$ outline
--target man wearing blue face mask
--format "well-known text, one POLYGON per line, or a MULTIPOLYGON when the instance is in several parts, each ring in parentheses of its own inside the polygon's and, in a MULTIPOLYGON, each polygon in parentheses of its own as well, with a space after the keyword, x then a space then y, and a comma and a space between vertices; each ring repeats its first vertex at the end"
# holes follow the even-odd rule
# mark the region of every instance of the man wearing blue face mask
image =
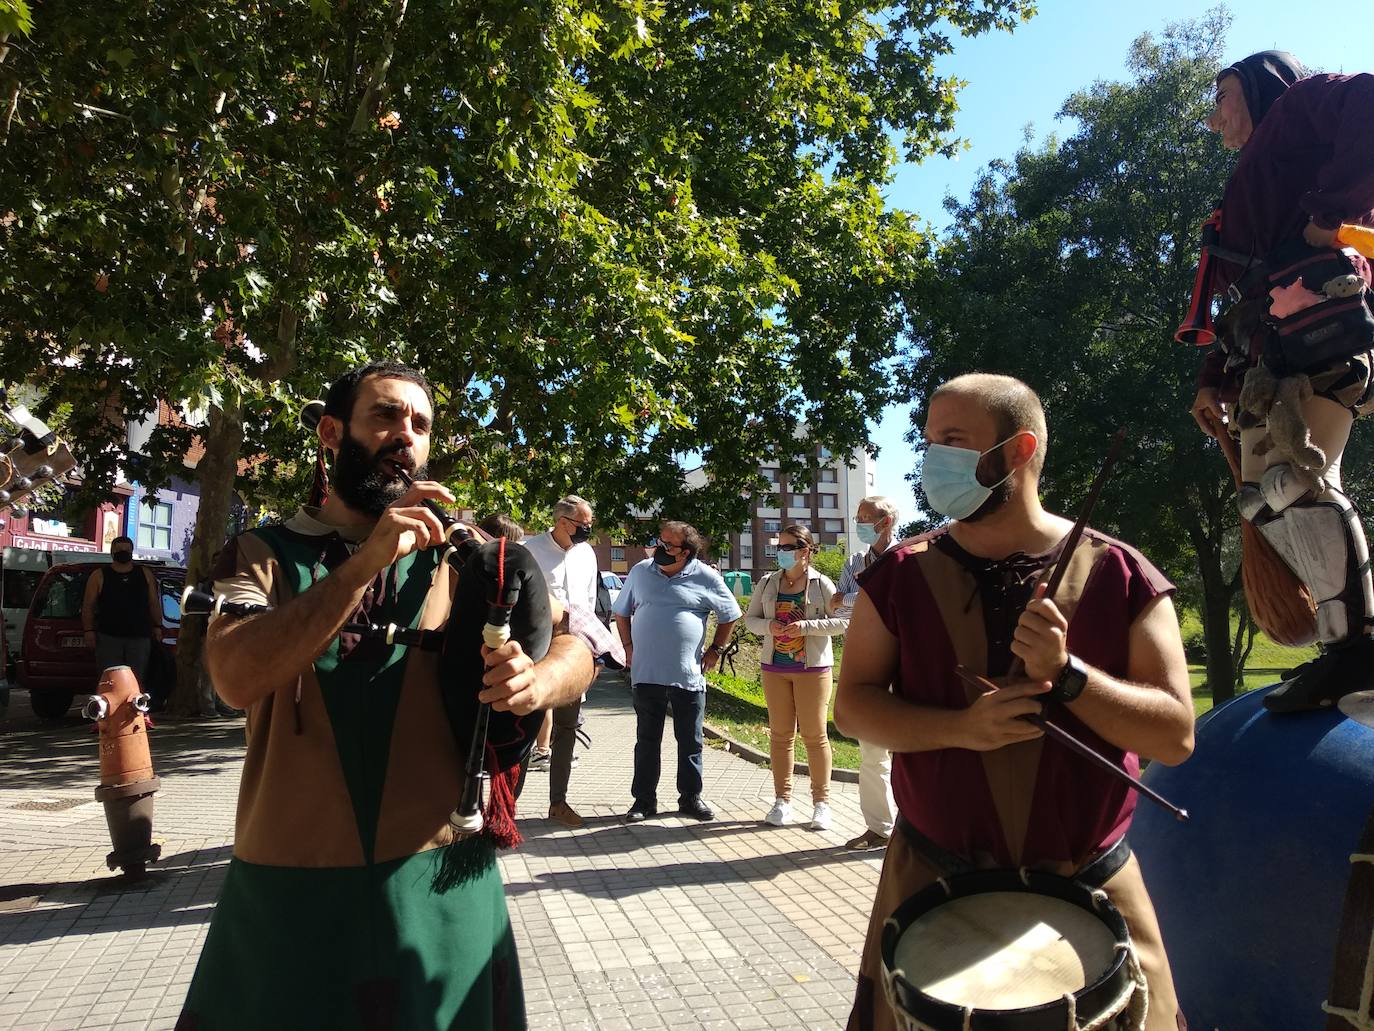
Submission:
MULTIPOLYGON (((845 844, 850 851, 866 851, 886 847, 891 834, 896 812, 891 783, 892 754, 888 749, 860 741, 859 795, 861 812, 867 829, 845 844)), ((886 497, 872 496, 860 501, 856 514, 856 536, 867 548, 851 556, 845 564, 835 596, 831 598, 830 609, 833 614, 848 617, 859 592, 858 576, 890 547, 897 526, 898 512, 896 504, 886 497)))
POLYGON ((1049 710, 1058 724, 1134 775, 1141 755, 1175 765, 1192 752, 1194 713, 1170 583, 1136 550, 1088 528, 1065 562, 1065 576, 1053 599, 1034 587, 1041 572, 1058 560, 1072 522, 1041 508, 1038 489, 1048 436, 1041 401, 1027 385, 1009 377, 972 373, 941 386, 928 401, 923 485, 929 505, 951 521, 929 534, 895 545, 860 576, 835 705, 835 721, 843 732, 892 750, 897 820, 881 874, 859 974, 849 1031, 897 1027, 880 989, 882 927, 900 903, 944 875, 980 868, 1032 868, 1070 876, 1105 892, 1123 915, 1148 986, 1147 1031, 1175 1031, 1182 1023, 1159 927, 1137 863, 1124 840, 1136 805, 1134 793, 1020 717, 1049 710), (991 691, 969 686, 959 668, 1001 684, 991 691), (1015 680, 1006 679, 1017 659, 1025 671, 1015 680))

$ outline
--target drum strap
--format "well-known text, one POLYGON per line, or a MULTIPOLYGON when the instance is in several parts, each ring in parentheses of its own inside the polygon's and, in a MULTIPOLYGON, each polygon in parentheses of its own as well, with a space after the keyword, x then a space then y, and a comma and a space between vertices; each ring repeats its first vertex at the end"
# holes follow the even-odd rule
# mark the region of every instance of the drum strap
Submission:
MULTIPOLYGON (((912 825, 905 816, 899 813, 895 823, 912 849, 943 877, 972 871, 977 868, 968 861, 943 848, 912 825)), ((1073 879, 1090 888, 1100 888, 1126 864, 1132 853, 1127 839, 1124 835, 1111 846, 1099 853, 1073 874, 1073 879)))

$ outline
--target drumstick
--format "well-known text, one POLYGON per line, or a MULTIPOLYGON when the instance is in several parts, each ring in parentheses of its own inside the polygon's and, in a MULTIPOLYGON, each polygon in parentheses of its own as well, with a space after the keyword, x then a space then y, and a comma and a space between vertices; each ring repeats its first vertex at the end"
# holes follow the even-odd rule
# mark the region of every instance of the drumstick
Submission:
MULTIPOLYGON (((1032 598, 1043 597, 1052 599, 1066 572, 1069 559, 1074 552, 1126 437, 1126 427, 1121 427, 1113 435, 1109 444, 1108 452, 1091 486, 1078 517, 1065 539, 1060 553, 1055 563, 1041 572, 1032 591, 1032 598), (1043 584, 1044 588, 1043 594, 1036 593, 1043 584)), ((1012 679, 1019 678, 1024 672, 1024 661, 1019 657, 1013 657, 1007 676, 1012 679)))
MULTIPOLYGON (((1176 806, 1112 761, 1041 714, 1028 714, 1022 718, 1043 730, 1047 735, 1108 773, 1123 781, 1176 816, 1183 823, 1190 819, 1188 811, 1176 806)), ((956 666, 956 672, 966 683, 984 690, 999 690, 998 685, 983 677, 973 673, 962 666, 956 666)))

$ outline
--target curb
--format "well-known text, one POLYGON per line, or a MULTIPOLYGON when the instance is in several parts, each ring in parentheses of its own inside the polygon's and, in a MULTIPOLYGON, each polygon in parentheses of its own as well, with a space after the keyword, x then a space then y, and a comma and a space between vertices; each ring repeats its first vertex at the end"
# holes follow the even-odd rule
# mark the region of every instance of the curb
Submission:
MULTIPOLYGON (((769 756, 753 748, 730 737, 708 723, 703 723, 703 731, 705 736, 725 743, 727 752, 735 754, 756 765, 764 765, 770 761, 769 756)), ((835 767, 831 772, 831 781, 857 784, 859 780, 859 771, 835 767)), ((797 762, 793 767, 794 774, 810 776, 808 764, 797 762)))

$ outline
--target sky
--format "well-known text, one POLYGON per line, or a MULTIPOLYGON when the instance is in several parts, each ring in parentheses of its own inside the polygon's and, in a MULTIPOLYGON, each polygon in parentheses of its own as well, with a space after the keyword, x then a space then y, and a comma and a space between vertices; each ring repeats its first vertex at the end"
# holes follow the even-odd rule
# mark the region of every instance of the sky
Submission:
MULTIPOLYGON (((1038 143, 1053 131, 1068 136, 1073 126, 1054 120, 1068 95, 1099 80, 1124 80, 1130 43, 1144 33, 1158 34, 1170 23, 1198 18, 1210 5, 1196 1, 1156 0, 1140 7, 1097 0, 1039 0, 1040 13, 1011 33, 995 33, 969 40, 955 39, 955 52, 939 64, 939 73, 961 77, 969 83, 961 93, 954 131, 972 146, 956 160, 934 157, 921 164, 902 164, 886 194, 889 205, 913 211, 941 230, 948 220, 941 204, 947 193, 965 199, 980 169, 996 158, 1011 158, 1022 145, 1029 124, 1038 143)), ((1287 49, 1309 66, 1330 72, 1374 71, 1374 2, 1362 0, 1322 7, 1285 0, 1234 0, 1226 51, 1229 62, 1264 49, 1287 49)), ((870 429, 871 439, 880 449, 876 465, 876 490, 896 500, 903 522, 913 517, 916 503, 905 475, 916 466, 915 454, 902 438, 911 423, 908 406, 893 406, 870 429)))

